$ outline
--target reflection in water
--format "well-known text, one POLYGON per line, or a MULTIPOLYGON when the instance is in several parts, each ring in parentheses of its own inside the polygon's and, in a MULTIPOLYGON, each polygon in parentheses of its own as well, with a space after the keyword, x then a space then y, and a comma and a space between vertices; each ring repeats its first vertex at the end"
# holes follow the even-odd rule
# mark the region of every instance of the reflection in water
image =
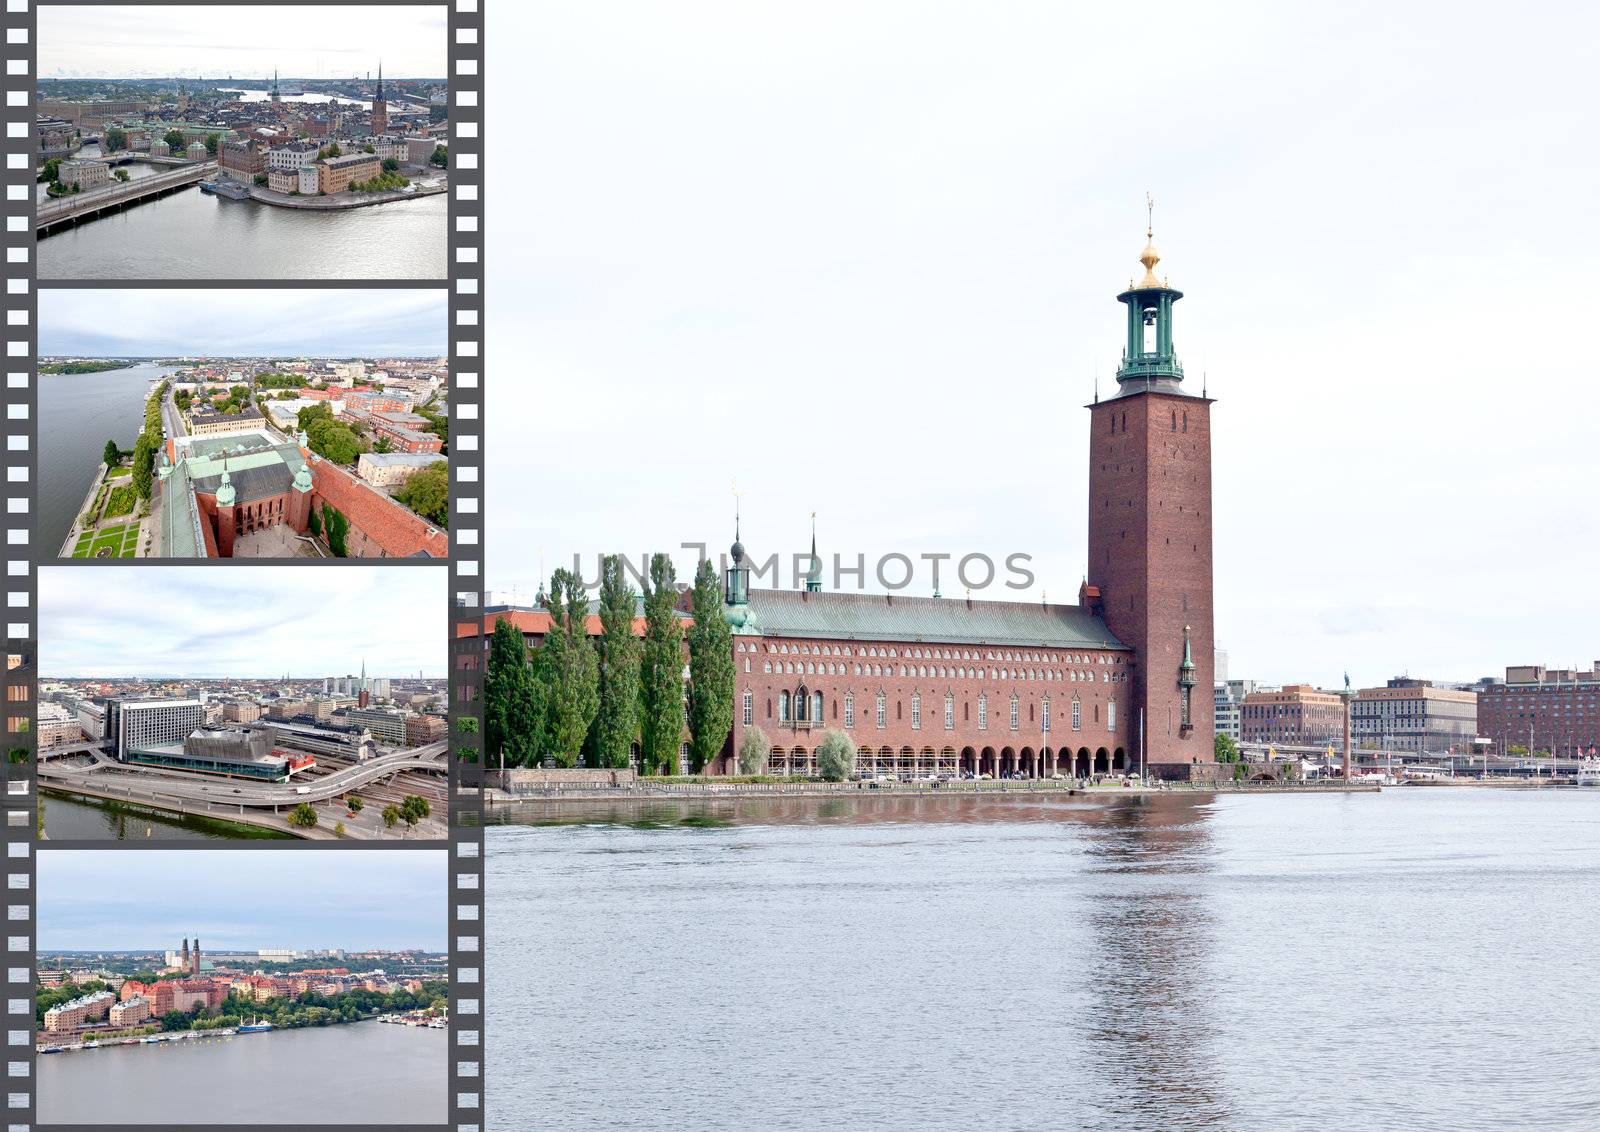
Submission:
POLYGON ((1600 931, 1600 793, 1435 789, 1356 795, 1064 798, 878 797, 522 807, 488 834, 488 1128, 710 1128, 1255 1129, 1600 1127, 1600 1071, 1592 1055, 1592 1000, 1580 970, 1600 931))

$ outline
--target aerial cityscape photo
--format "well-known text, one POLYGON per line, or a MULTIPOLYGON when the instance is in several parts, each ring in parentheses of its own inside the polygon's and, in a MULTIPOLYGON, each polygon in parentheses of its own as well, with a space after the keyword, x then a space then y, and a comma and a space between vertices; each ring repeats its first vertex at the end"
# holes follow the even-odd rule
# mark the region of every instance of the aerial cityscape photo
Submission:
POLYGON ((331 1124, 388 1125, 439 1124, 445 1120, 449 970, 446 943, 446 862, 443 850, 257 853, 246 864, 237 853, 206 850, 129 853, 112 850, 40 853, 39 928, 35 1019, 40 1122, 55 1124, 331 1124))
POLYGON ((41 569, 38 725, 39 830, 49 841, 251 838, 338 840, 436 840, 444 837, 447 818, 447 694, 442 637, 445 595, 444 569, 394 565, 351 571, 323 567, 205 570, 153 566, 139 571, 138 586, 106 587, 98 571, 58 567, 41 569))
POLYGON ((41 278, 188 279, 442 279, 447 275, 448 116, 443 5, 43 5, 39 11, 36 230, 41 278))
POLYGON ((448 557, 450 381, 446 355, 445 294, 437 290, 94 290, 51 288, 40 291, 39 429, 41 433, 39 535, 60 557, 110 562, 134 558, 199 560, 245 558, 443 558, 448 557))

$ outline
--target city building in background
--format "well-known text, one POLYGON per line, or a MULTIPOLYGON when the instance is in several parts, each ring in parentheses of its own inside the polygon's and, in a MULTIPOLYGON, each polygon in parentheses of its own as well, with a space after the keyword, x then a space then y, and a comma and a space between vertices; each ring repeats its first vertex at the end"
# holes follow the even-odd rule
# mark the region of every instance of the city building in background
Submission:
POLYGON ((1493 750, 1503 755, 1520 751, 1551 752, 1564 757, 1600 755, 1600 660, 1585 670, 1523 665, 1507 667, 1504 680, 1480 684, 1477 700, 1477 735, 1490 741, 1493 750))
POLYGON ((1431 681, 1399 676, 1388 681, 1385 686, 1360 689, 1351 704, 1353 741, 1358 748, 1430 754, 1470 753, 1473 740, 1478 734, 1478 695, 1474 692, 1435 686, 1431 681))

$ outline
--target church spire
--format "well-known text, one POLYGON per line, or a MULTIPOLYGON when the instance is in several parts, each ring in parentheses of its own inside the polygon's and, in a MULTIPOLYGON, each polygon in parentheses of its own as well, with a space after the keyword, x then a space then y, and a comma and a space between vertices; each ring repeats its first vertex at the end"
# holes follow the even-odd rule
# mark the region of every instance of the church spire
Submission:
POLYGON ((817 552, 816 537, 816 512, 811 512, 811 545, 809 566, 805 575, 805 592, 820 592, 822 588, 822 567, 820 558, 817 552))

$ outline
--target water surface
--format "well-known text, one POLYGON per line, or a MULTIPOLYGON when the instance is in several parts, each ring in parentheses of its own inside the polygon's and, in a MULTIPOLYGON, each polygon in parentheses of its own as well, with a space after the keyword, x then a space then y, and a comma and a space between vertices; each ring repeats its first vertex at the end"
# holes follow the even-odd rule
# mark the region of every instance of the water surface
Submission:
POLYGON ((1358 795, 1191 796, 1011 802, 966 797, 657 806, 645 822, 502 826, 488 831, 488 1127, 569 1128, 1415 1129, 1588 1128, 1600 1127, 1600 1063, 1593 1055, 1595 989, 1586 973, 1600 929, 1600 792, 1413 788, 1358 795))

